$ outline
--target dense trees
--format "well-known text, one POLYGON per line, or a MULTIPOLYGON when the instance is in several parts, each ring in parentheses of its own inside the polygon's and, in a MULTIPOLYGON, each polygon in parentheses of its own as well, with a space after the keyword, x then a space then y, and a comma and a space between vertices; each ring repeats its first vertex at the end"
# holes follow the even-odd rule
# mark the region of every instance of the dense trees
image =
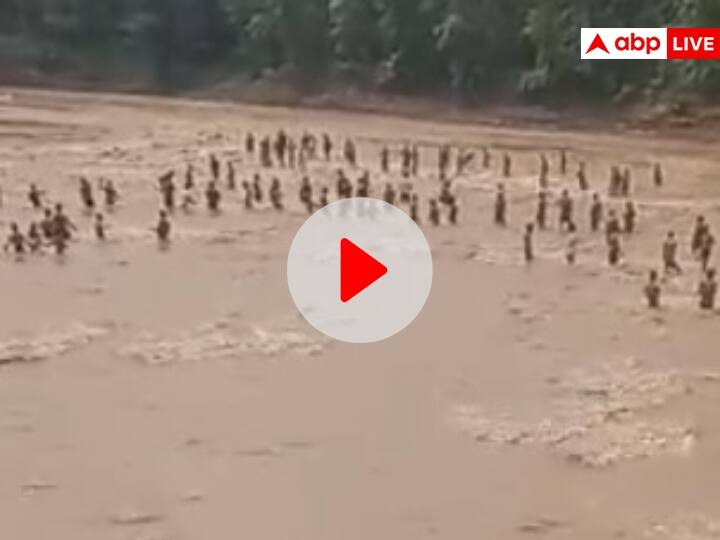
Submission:
POLYGON ((49 57, 61 59, 64 66, 95 57, 97 72, 120 62, 149 67, 159 82, 171 85, 191 84, 208 69, 263 78, 273 72, 286 74, 297 82, 323 83, 342 77, 356 83, 405 92, 448 91, 460 97, 476 97, 494 91, 515 91, 531 95, 586 94, 591 92, 604 97, 645 97, 667 92, 712 94, 720 89, 720 68, 717 63, 583 62, 579 60, 579 27, 584 26, 720 26, 720 0, 97 0, 0 0, 0 39, 11 39, 37 50, 36 61, 41 68, 49 57))

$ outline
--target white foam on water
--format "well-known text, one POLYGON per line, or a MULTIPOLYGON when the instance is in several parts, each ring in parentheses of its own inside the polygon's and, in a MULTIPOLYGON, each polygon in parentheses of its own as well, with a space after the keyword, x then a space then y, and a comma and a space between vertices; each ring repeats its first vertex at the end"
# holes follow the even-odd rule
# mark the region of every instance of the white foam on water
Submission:
MULTIPOLYGON (((174 226, 171 240, 178 242, 200 242, 210 244, 233 244, 241 242, 254 236, 263 236, 275 234, 278 230, 272 226, 259 226, 255 229, 244 228, 235 230, 223 229, 196 229, 174 226)), ((150 226, 146 228, 127 226, 117 226, 110 222, 107 234, 109 243, 139 243, 150 244, 156 242, 156 235, 150 226)), ((77 240, 86 243, 95 241, 95 234, 84 231, 76 235, 77 240)))
POLYGON ((35 362, 65 354, 75 348, 89 343, 94 340, 107 334, 109 329, 76 322, 70 325, 65 329, 27 337, 16 337, 0 343, 0 365, 14 363, 35 362))
POLYGON ((256 352, 265 356, 274 356, 286 353, 298 354, 304 356, 318 355, 322 352, 328 340, 314 333, 310 334, 289 326, 283 326, 271 329, 253 326, 253 336, 244 343, 244 349, 249 352, 256 352))
POLYGON ((165 519, 163 515, 146 512, 142 512, 134 510, 124 510, 109 517, 109 524, 116 526, 131 526, 148 525, 162 522, 165 519))
POLYGON ((308 356, 320 354, 328 341, 317 334, 300 330, 295 318, 289 318, 264 324, 240 324, 235 318, 229 317, 200 326, 192 330, 164 336, 156 333, 146 332, 137 336, 130 345, 123 347, 118 351, 120 355, 133 358, 149 366, 159 366, 186 362, 242 358, 252 356, 275 357, 281 355, 308 356))
POLYGON ((654 523, 643 532, 642 538, 649 540, 715 540, 720 539, 720 520, 715 519, 699 514, 678 514, 668 519, 654 523))
POLYGON ((552 415, 539 421, 518 419, 489 415, 478 405, 457 405, 450 410, 450 422, 464 431, 472 434, 478 442, 505 445, 538 445, 546 447, 571 462, 594 468, 604 468, 618 463, 668 454, 685 454, 691 451, 696 441, 697 429, 691 422, 679 419, 663 420, 648 419, 646 413, 661 407, 670 401, 690 393, 692 381, 711 382, 715 380, 706 374, 701 376, 667 371, 650 371, 634 360, 630 359, 620 362, 611 362, 592 369, 574 370, 555 383, 560 396, 554 401, 552 415))

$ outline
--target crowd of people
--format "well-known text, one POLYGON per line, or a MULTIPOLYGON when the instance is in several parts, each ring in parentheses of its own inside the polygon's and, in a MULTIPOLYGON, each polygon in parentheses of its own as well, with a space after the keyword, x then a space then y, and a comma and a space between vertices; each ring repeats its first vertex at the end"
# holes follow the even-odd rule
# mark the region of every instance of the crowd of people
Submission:
MULTIPOLYGON (((474 151, 445 144, 437 149, 437 196, 426 197, 426 215, 421 215, 421 195, 416 191, 415 180, 422 172, 420 148, 415 144, 404 144, 397 150, 384 145, 379 152, 379 169, 386 175, 392 170, 394 154, 399 153, 400 182, 388 182, 377 190, 373 189, 370 171, 364 169, 354 183, 345 170, 358 171, 359 158, 356 142, 346 138, 339 151, 332 136, 304 133, 297 139, 280 130, 276 135, 259 138, 249 131, 244 140, 245 156, 269 172, 279 168, 296 171, 301 178, 298 191, 298 203, 310 214, 329 204, 332 196, 329 184, 317 188, 308 175, 308 164, 317 159, 331 164, 339 152, 342 164, 335 170, 334 193, 336 200, 375 197, 404 208, 416 223, 437 227, 445 224, 458 225, 460 208, 455 186, 455 180, 466 175, 474 162, 481 168, 490 171, 494 156, 486 146, 474 151)), ((262 174, 258 173, 238 185, 236 165, 233 161, 223 162, 212 152, 208 159, 209 179, 199 196, 196 164, 188 164, 181 179, 173 168, 157 179, 161 209, 152 230, 162 248, 169 247, 172 234, 171 216, 178 210, 188 214, 203 201, 209 213, 217 214, 222 211, 223 193, 241 190, 244 207, 248 211, 267 204, 280 213, 285 209, 285 196, 280 178, 272 176, 266 191, 262 174)), ((639 213, 632 199, 632 172, 629 168, 611 167, 607 194, 608 198, 624 200, 621 213, 607 206, 598 192, 592 194, 587 217, 588 231, 604 235, 608 265, 617 267, 624 258, 623 239, 635 233, 639 213)), ((570 189, 562 189, 556 201, 550 186, 550 158, 544 153, 539 156, 538 191, 535 214, 524 226, 522 236, 523 253, 526 264, 532 264, 536 257, 534 240, 537 231, 552 228, 551 209, 557 207, 557 228, 566 238, 565 260, 569 264, 576 264, 580 242, 578 236, 579 223, 575 201, 570 189)), ((50 248, 60 255, 65 253, 77 228, 65 212, 62 204, 46 205, 46 193, 32 183, 27 192, 28 204, 43 217, 29 224, 25 233, 16 222, 11 224, 4 250, 20 256, 50 248)), ((692 234, 690 249, 700 268, 702 276, 697 292, 702 310, 715 310, 718 287, 716 270, 710 266, 716 240, 705 217, 698 216, 692 234)), ((107 239, 105 213, 113 212, 121 199, 113 180, 100 178, 95 186, 82 176, 79 180, 79 198, 84 211, 94 215, 94 236, 101 242, 107 239), (96 199, 97 192, 101 194, 101 205, 96 199)), ((494 225, 503 228, 509 225, 509 200, 505 182, 512 177, 513 158, 507 151, 500 156, 500 176, 494 199, 494 225)), ((680 247, 676 232, 669 230, 660 250, 664 274, 668 279, 684 271, 678 260, 680 247)), ((652 269, 644 289, 649 308, 661 307, 662 281, 660 271, 652 269)), ((589 193, 590 185, 585 162, 579 161, 575 175, 578 193, 589 193)), ((564 179, 568 174, 568 152, 562 149, 558 151, 558 172, 564 179)), ((664 171, 659 163, 652 167, 652 183, 658 189, 665 184, 664 171)))

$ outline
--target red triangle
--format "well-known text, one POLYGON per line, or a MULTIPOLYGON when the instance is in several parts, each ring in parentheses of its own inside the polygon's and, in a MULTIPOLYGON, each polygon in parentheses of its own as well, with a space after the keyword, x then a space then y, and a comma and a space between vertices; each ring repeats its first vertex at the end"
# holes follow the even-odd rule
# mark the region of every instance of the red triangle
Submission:
POLYGON ((609 51, 601 37, 600 34, 596 34, 596 35, 586 53, 587 54, 597 49, 599 49, 609 54, 609 51))
POLYGON ((349 240, 344 238, 340 241, 340 296, 341 302, 346 303, 388 273, 388 268, 367 253, 349 240))

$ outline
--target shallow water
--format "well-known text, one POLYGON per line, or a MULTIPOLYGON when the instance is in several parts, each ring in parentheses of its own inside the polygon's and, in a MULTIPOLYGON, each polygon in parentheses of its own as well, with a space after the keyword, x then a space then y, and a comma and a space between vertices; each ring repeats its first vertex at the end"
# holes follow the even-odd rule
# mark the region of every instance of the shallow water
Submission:
MULTIPOLYGON (((0 260, 0 364, 0 427, 0 537, 24 540, 255 538, 331 539, 508 538, 716 538, 720 509, 718 365, 718 317, 698 315, 693 290, 699 273, 685 253, 686 275, 666 284, 667 308, 651 315, 641 305, 644 273, 659 262, 659 248, 668 227, 689 235, 696 200, 717 200, 720 187, 707 176, 718 167, 716 149, 696 143, 636 137, 487 128, 347 114, 78 95, 23 93, 0 109, 0 182, 5 196, 0 221, 36 219, 25 203, 26 184, 32 180, 66 205, 82 232, 63 261, 51 255, 0 260), (426 230, 435 258, 434 288, 426 309, 408 330, 390 341, 362 347, 327 342, 296 316, 287 291, 284 255, 305 214, 294 196, 298 173, 273 170, 285 183, 289 212, 243 211, 241 193, 226 194, 224 213, 214 217, 201 210, 172 216, 177 234, 169 251, 159 252, 150 232, 159 205, 154 179, 173 164, 181 178, 186 160, 194 159, 204 186, 207 154, 239 157, 245 128, 271 133, 282 125, 294 132, 306 128, 361 136, 360 157, 376 168, 377 140, 402 140, 411 132, 429 143, 446 140, 516 149, 508 231, 490 226, 495 174, 474 169, 460 186, 461 227, 426 230), (534 211, 534 175, 538 149, 562 146, 586 160, 593 185, 603 189, 611 161, 636 162, 636 196, 642 207, 638 235, 625 241, 628 260, 620 270, 606 269, 601 241, 587 234, 582 219, 580 264, 572 269, 562 263, 563 238, 553 232, 538 234, 539 261, 529 269, 521 261, 521 228, 534 211), (123 197, 122 206, 108 217, 111 241, 102 246, 91 240, 91 218, 79 212, 76 175, 113 177, 123 197), (669 186, 659 193, 649 186, 649 164, 658 158, 666 165, 669 186)), ((433 147, 422 150, 427 176, 417 186, 423 195, 436 191, 433 147)), ((328 182, 338 163, 312 163, 310 173, 317 184, 328 182)), ((259 169, 251 159, 238 166, 239 182, 259 169)), ((720 227, 719 209, 701 204, 715 228, 720 227)), ((572 176, 553 183, 575 185, 572 176)))

